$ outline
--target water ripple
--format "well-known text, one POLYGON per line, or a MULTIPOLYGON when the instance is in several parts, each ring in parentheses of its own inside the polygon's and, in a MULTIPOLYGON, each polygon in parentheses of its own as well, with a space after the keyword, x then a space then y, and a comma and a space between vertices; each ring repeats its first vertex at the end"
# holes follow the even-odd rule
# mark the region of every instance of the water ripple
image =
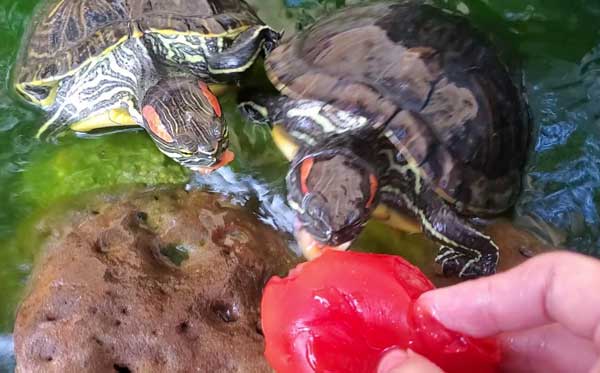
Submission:
MULTIPOLYGON (((564 61, 544 61, 546 69, 541 70, 545 75, 534 77, 533 90, 536 94, 531 102, 538 126, 538 136, 525 184, 525 191, 517 209, 518 215, 534 217, 531 221, 543 220, 553 228, 561 231, 565 238, 563 244, 575 247, 580 251, 600 255, 600 216, 598 209, 600 202, 600 45, 585 55, 579 64, 571 64, 564 61)), ((549 231, 541 236, 550 242, 554 233, 549 231)))
POLYGON ((13 372, 15 367, 14 348, 14 344, 12 335, 0 335, 0 373, 4 373, 13 372))
POLYGON ((201 188, 227 195, 235 203, 251 207, 255 204, 256 211, 260 220, 278 230, 291 234, 293 230, 295 215, 293 211, 287 204, 284 195, 268 183, 258 180, 250 175, 239 174, 234 172, 228 167, 223 167, 214 172, 209 175, 204 175, 195 174, 187 186, 188 190, 194 188, 201 188))

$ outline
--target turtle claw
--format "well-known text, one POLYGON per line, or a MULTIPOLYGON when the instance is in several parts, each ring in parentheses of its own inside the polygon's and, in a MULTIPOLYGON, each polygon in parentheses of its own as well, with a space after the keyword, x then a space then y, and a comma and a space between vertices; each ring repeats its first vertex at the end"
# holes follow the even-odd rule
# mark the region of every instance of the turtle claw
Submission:
POLYGON ((460 257, 464 255, 449 247, 443 246, 440 249, 438 254, 435 259, 436 263, 441 266, 441 272, 444 276, 448 276, 448 277, 460 274, 461 262, 460 257))
POLYGON ((463 279, 467 279, 491 275, 496 272, 496 260, 492 258, 488 258, 479 254, 475 256, 468 255, 450 247, 442 246, 440 249, 438 254, 435 259, 435 262, 441 266, 441 271, 444 276, 457 276, 463 279))

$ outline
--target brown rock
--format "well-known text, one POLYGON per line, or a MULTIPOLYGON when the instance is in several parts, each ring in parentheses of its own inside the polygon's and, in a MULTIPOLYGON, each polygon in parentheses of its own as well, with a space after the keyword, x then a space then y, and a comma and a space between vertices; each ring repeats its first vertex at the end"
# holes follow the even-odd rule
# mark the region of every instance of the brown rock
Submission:
POLYGON ((201 192, 165 191, 149 192, 99 199, 89 204, 86 210, 68 214, 65 224, 49 218, 40 228, 52 232, 32 278, 29 293, 18 310, 15 328, 15 346, 18 372, 261 372, 270 370, 263 356, 263 339, 260 328, 259 307, 262 288, 266 280, 274 274, 284 275, 297 260, 288 250, 284 239, 249 213, 228 203, 224 198, 201 192))

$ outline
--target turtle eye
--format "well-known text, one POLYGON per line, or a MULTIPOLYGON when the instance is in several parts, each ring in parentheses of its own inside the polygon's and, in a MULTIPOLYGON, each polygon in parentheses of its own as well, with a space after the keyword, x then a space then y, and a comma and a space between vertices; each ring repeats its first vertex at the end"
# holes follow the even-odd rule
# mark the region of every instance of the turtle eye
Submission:
POLYGON ((304 222, 307 229, 320 240, 326 242, 330 240, 333 229, 332 228, 332 222, 330 217, 327 198, 320 193, 316 192, 317 193, 310 193, 304 196, 302 203, 305 212, 303 216, 305 220, 304 222))

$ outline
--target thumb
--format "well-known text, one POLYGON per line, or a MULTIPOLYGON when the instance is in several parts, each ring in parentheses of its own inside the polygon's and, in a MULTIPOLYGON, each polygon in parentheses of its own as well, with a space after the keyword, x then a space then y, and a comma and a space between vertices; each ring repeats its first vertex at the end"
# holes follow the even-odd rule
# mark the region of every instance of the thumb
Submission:
POLYGON ((407 350, 394 349, 385 354, 379 364, 377 373, 443 373, 443 371, 436 365, 426 358, 416 353, 409 349, 407 350))

